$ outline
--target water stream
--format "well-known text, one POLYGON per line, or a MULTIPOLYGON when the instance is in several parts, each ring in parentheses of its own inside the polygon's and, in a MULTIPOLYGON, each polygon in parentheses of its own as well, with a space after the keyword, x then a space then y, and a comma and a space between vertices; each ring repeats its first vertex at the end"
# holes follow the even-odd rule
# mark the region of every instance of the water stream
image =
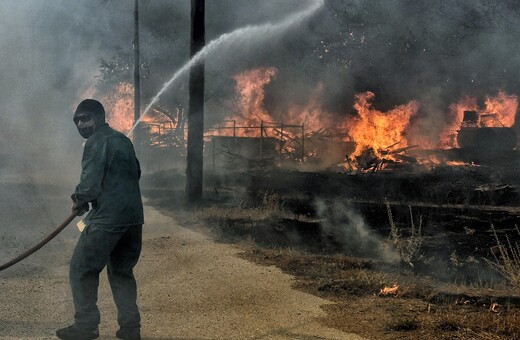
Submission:
POLYGON ((276 34, 283 32, 289 28, 298 24, 318 11, 324 4, 324 0, 314 0, 308 8, 289 16, 279 23, 274 24, 270 23, 254 26, 247 26, 222 35, 205 46, 192 58, 178 70, 174 74, 170 80, 166 82, 157 94, 153 98, 147 106, 128 134, 130 135, 144 116, 148 113, 150 109, 159 99, 163 93, 173 85, 178 78, 201 60, 219 48, 221 48, 227 44, 231 44, 241 41, 245 41, 250 42, 256 39, 264 39, 267 37, 272 37, 276 34))

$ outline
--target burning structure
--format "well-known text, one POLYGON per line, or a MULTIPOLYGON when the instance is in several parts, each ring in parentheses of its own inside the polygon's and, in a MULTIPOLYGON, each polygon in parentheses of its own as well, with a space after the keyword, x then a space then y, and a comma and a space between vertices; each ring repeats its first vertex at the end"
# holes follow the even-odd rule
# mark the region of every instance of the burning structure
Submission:
POLYGON ((477 111, 464 111, 464 116, 462 125, 457 135, 457 142, 460 148, 471 150, 475 152, 497 152, 513 150, 516 146, 517 142, 517 138, 516 133, 512 127, 506 127, 499 119, 496 113, 480 113, 477 111))
MULTIPOLYGON (((356 93, 353 110, 346 114, 327 112, 320 105, 323 88, 319 83, 313 95, 307 102, 289 106, 286 111, 274 114, 265 108, 265 89, 276 77, 277 69, 272 67, 249 69, 235 76, 235 97, 228 101, 229 112, 206 131, 206 166, 213 168, 243 169, 254 168, 253 164, 265 167, 282 166, 293 167, 304 164, 307 169, 340 171, 353 172, 372 172, 385 170, 430 168, 441 165, 460 165, 480 162, 486 157, 495 156, 514 151, 517 143, 515 119, 518 106, 518 98, 501 91, 494 97, 488 96, 483 108, 478 107, 476 98, 466 97, 449 106, 445 123, 436 127, 437 133, 432 133, 421 115, 421 102, 414 100, 384 112, 373 107, 374 92, 356 93)), ((150 114, 142 119, 144 132, 148 137, 147 151, 152 155, 150 159, 164 159, 169 154, 181 156, 185 154, 186 122, 183 109, 177 107, 172 113, 165 109, 155 106, 150 114)), ((106 100, 112 105, 109 123, 124 132, 130 130, 132 106, 130 84, 119 84, 106 100)))

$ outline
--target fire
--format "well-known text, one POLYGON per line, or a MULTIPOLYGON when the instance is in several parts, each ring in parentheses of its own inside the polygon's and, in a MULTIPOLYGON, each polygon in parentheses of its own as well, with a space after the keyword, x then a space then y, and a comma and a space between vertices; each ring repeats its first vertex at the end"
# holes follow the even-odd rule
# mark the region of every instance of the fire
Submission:
POLYGON ((105 109, 107 123, 113 128, 125 134, 129 132, 134 122, 134 118, 133 85, 127 82, 116 83, 110 90, 100 93, 96 87, 89 88, 83 93, 82 98, 96 98, 102 103, 105 109))
POLYGON ((329 113, 322 110, 320 101, 323 96, 324 87, 322 83, 319 83, 317 87, 313 91, 310 96, 309 101, 304 105, 291 105, 287 113, 286 123, 290 124, 294 124, 296 125, 304 123, 306 131, 317 131, 328 128, 333 128, 335 123, 333 116, 329 113))
MULTIPOLYGON (((134 123, 134 90, 133 85, 127 82, 121 82, 113 86, 112 90, 108 91, 107 94, 100 94, 96 91, 91 89, 85 95, 85 97, 97 97, 104 105, 106 113, 106 121, 112 128, 125 134, 128 134, 134 123)), ((157 130, 157 125, 167 123, 171 125, 171 120, 167 117, 159 112, 154 108, 148 115, 144 116, 141 120, 142 123, 149 124, 150 132, 154 134, 154 130, 157 130)))
POLYGON ((479 109, 476 98, 468 96, 463 97, 456 103, 450 105, 449 110, 448 121, 440 135, 438 147, 442 149, 453 148, 458 147, 456 137, 463 121, 465 111, 476 111, 478 116, 478 127, 511 127, 515 122, 515 117, 518 106, 518 97, 515 95, 509 95, 500 90, 496 97, 487 96, 485 100, 485 108, 479 109))
MULTIPOLYGON (((431 166, 446 164, 446 160, 436 159, 434 155, 420 158, 409 157, 401 153, 416 147, 440 148, 444 149, 457 147, 457 134, 463 124, 465 110, 478 112, 480 126, 513 126, 518 102, 517 97, 500 91, 496 97, 487 96, 484 108, 479 110, 476 98, 467 96, 449 106, 446 122, 440 129, 438 140, 420 137, 428 134, 425 130, 431 126, 412 123, 412 118, 416 116, 420 106, 419 102, 413 100, 385 112, 375 109, 372 104, 375 97, 373 92, 356 93, 354 108, 358 115, 351 115, 338 122, 337 115, 324 111, 321 105, 324 89, 323 84, 318 84, 306 104, 289 104, 287 112, 277 113, 276 121, 264 105, 265 87, 275 79, 278 71, 273 66, 248 70, 238 74, 233 78, 236 82, 235 114, 226 117, 228 130, 217 130, 215 134, 229 134, 229 122, 233 122, 235 136, 260 137, 261 125, 263 136, 274 137, 284 141, 283 150, 296 150, 297 146, 289 145, 303 134, 307 137, 316 136, 326 137, 339 136, 343 142, 355 142, 355 151, 348 156, 351 160, 364 162, 366 166, 360 167, 354 163, 349 166, 360 169, 378 169, 392 163, 406 162, 431 166), (301 126, 301 131, 282 127, 286 125, 301 126)), ((310 140, 305 146, 305 158, 320 154, 324 150, 316 150, 310 140)), ((455 162, 447 165, 464 165, 455 162)))
POLYGON ((116 85, 115 89, 106 96, 103 101, 104 101, 105 109, 107 113, 107 121, 111 127, 125 134, 129 132, 134 122, 133 116, 134 114, 134 103, 133 98, 134 90, 132 84, 125 82, 123 82, 116 85))
POLYGON ((398 144, 400 148, 408 146, 405 133, 410 124, 410 118, 417 112, 419 105, 416 101, 412 101, 407 104, 400 105, 387 112, 382 112, 373 108, 371 102, 374 98, 375 94, 371 92, 356 94, 354 107, 358 114, 358 117, 349 117, 344 121, 343 126, 347 132, 351 140, 357 144, 356 149, 352 156, 358 156, 364 151, 371 148, 379 157, 382 151, 398 144))
POLYGON ((256 68, 237 75, 233 78, 236 82, 235 90, 237 94, 237 98, 235 103, 238 114, 228 117, 227 120, 231 120, 235 122, 236 126, 247 127, 256 127, 256 129, 238 129, 235 135, 244 136, 248 135, 260 136, 260 125, 264 122, 271 122, 274 120, 264 107, 263 103, 265 96, 264 87, 272 81, 276 75, 277 69, 272 66, 267 68, 256 68))
POLYGON ((457 141, 456 139, 459 128, 460 129, 462 121, 463 121, 464 111, 477 109, 476 98, 465 96, 456 103, 450 104, 449 109, 448 120, 445 126, 440 135, 438 148, 445 149, 451 148, 458 147, 457 141))
MULTIPOLYGON (((278 71, 275 67, 258 67, 239 73, 233 77, 235 83, 234 110, 205 136, 217 135, 258 137, 262 136, 275 138, 281 142, 277 147, 282 153, 298 155, 297 160, 315 156, 320 157, 325 147, 330 149, 322 140, 336 138, 349 144, 348 149, 342 146, 334 153, 348 151, 350 160, 357 161, 349 164, 351 168, 376 170, 388 165, 405 162, 427 166, 445 164, 453 166, 469 164, 450 162, 434 155, 412 157, 413 153, 405 154, 410 148, 436 148, 445 149, 458 147, 457 136, 461 127, 465 127, 469 120, 464 116, 478 116, 473 127, 510 127, 514 126, 518 103, 518 97, 501 91, 495 96, 487 96, 481 108, 476 98, 467 96, 450 105, 442 127, 434 127, 435 131, 439 131, 438 141, 435 137, 438 133, 430 131, 432 126, 424 123, 417 115, 420 105, 415 99, 386 111, 381 111, 373 107, 374 92, 355 93, 355 102, 353 106, 356 114, 340 118, 335 114, 325 111, 321 105, 325 86, 319 82, 308 98, 307 102, 295 104, 289 102, 287 112, 269 112, 264 105, 266 86, 276 79, 278 71), (355 151, 351 152, 354 143, 355 151)), ((127 134, 133 125, 134 117, 133 86, 127 82, 120 82, 104 93, 85 93, 86 97, 98 97, 105 106, 107 114, 107 122, 115 129, 127 134)), ((184 112, 171 112, 165 108, 154 107, 141 121, 147 125, 149 133, 157 137, 172 132, 185 138, 187 121, 184 112)))
MULTIPOLYGON (((222 125, 215 127, 215 131, 210 135, 230 135, 242 137, 260 137, 261 126, 263 129, 261 134, 265 137, 273 137, 283 142, 280 151, 293 153, 301 147, 300 140, 302 134, 307 134, 325 129, 334 124, 333 116, 323 111, 320 104, 323 93, 323 84, 319 84, 310 95, 308 102, 301 104, 290 104, 287 112, 281 113, 277 119, 264 107, 265 87, 276 77, 278 70, 272 66, 262 68, 256 68, 240 73, 233 77, 236 83, 235 88, 236 96, 234 101, 235 113, 225 118, 222 125), (233 126, 233 133, 229 132, 233 126)), ((316 156, 316 152, 310 144, 306 145, 304 158, 316 156)))
POLYGON ((379 295, 387 296, 390 295, 397 295, 398 293, 399 286, 396 284, 395 284, 391 287, 384 287, 380 289, 379 295))
POLYGON ((444 163, 449 166, 469 166, 476 167, 477 165, 472 162, 470 163, 468 163, 460 161, 445 161, 444 163))
POLYGON ((497 303, 493 302, 490 307, 489 310, 494 313, 499 313, 499 309, 500 305, 497 303))
POLYGON ((501 91, 500 91, 496 97, 491 98, 487 97, 485 101, 485 112, 496 113, 497 117, 496 117, 502 126, 507 127, 512 127, 515 122, 515 117, 518 106, 518 97, 514 95, 509 95, 501 91))
POLYGON ((264 107, 265 92, 264 88, 275 78, 278 71, 273 67, 268 67, 264 68, 255 68, 241 73, 233 77, 236 83, 235 88, 236 93, 235 108, 235 114, 226 117, 225 122, 233 121, 236 127, 251 127, 251 129, 237 129, 236 135, 241 136, 252 136, 259 137, 260 133, 259 128, 262 124, 273 125, 271 124, 300 125, 303 123, 306 131, 316 131, 333 125, 332 115, 323 112, 320 106, 320 100, 323 95, 323 84, 319 84, 311 95, 307 103, 300 105, 292 104, 284 115, 283 119, 277 121, 264 107))

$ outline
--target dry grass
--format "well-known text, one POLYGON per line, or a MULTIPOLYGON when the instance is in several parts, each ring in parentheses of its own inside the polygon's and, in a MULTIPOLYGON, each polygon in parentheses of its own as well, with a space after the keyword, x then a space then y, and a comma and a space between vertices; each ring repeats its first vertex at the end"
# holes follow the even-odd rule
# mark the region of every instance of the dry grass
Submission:
POLYGON ((402 317, 401 319, 397 320, 393 320, 386 325, 387 329, 392 331, 403 332, 415 331, 416 330, 420 327, 420 321, 416 318, 418 317, 402 317))
POLYGON ((440 309, 432 317, 431 328, 433 332, 443 332, 451 334, 451 338, 456 339, 487 339, 491 340, 500 339, 520 339, 520 316, 517 309, 512 309, 505 307, 499 312, 493 312, 486 308, 469 308, 449 306, 440 309))
POLYGON ((283 208, 285 201, 281 195, 277 193, 264 193, 260 210, 264 212, 267 216, 271 216, 277 214, 284 213, 284 208, 283 208))
POLYGON ((437 293, 432 280, 415 276, 395 275, 378 270, 373 262, 362 259, 339 255, 310 255, 294 249, 265 249, 257 247, 253 249, 246 249, 243 255, 247 259, 266 265, 275 265, 298 279, 295 287, 326 298, 335 301, 338 307, 329 309, 329 313, 339 313, 331 316, 327 324, 350 332, 356 329, 352 322, 363 323, 367 316, 378 319, 367 329, 361 328, 356 331, 370 338, 389 338, 389 333, 396 338, 413 339, 431 339, 435 338, 454 339, 520 339, 520 311, 512 306, 503 305, 492 311, 488 305, 484 306, 476 304, 456 304, 450 300, 440 301, 436 303, 428 302, 432 295, 437 293), (386 297, 382 297, 377 294, 381 287, 395 284, 399 283, 399 294, 386 297))
POLYGON ((415 262, 416 258, 423 243, 422 230, 422 215, 419 219, 419 224, 416 228, 414 221, 412 210, 409 205, 410 219, 410 232, 408 237, 404 237, 394 222, 390 204, 386 201, 386 205, 390 227, 390 236, 397 251, 402 261, 409 264, 413 267, 413 262, 415 262))
MULTIPOLYGON (((493 253, 494 261, 486 260, 488 264, 500 273, 505 278, 506 278, 516 292, 520 294, 520 244, 517 242, 512 243, 507 235, 505 236, 506 242, 505 244, 501 241, 497 234, 495 227, 491 225, 494 237, 497 245, 492 249, 496 250, 493 253)), ((520 231, 517 226, 515 226, 518 234, 520 237, 520 231)))
POLYGON ((506 339, 520 339, 520 313, 515 309, 510 309, 506 307, 504 311, 498 313, 488 312, 479 313, 474 316, 474 318, 469 325, 474 331, 483 337, 485 336, 491 339, 499 339, 497 338, 506 339))

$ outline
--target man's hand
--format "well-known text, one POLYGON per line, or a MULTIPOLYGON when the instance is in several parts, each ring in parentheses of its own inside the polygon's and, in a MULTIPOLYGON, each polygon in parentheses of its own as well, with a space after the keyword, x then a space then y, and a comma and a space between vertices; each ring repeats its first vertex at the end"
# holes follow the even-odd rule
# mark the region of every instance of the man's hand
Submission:
POLYGON ((89 206, 88 202, 83 201, 79 199, 77 199, 75 194, 72 194, 71 196, 72 202, 73 200, 72 211, 77 211, 78 216, 82 216, 85 213, 89 211, 89 206))

